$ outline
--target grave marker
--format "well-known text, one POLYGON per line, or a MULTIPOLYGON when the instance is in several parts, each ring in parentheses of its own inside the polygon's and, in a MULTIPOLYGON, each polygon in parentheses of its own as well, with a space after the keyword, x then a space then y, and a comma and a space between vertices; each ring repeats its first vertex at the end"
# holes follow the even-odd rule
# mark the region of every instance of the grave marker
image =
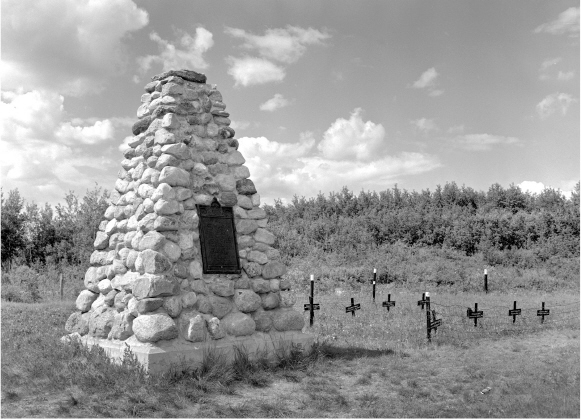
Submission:
POLYGON ((513 317, 513 323, 515 323, 516 317, 517 315, 521 315, 521 309, 516 309, 517 303, 518 302, 514 301, 513 309, 509 311, 508 315, 513 317))
POLYGON ((550 311, 549 309, 545 309, 545 302, 542 302, 542 308, 541 310, 537 310, 537 316, 542 316, 541 319, 541 323, 544 323, 544 317, 550 315, 550 311))
POLYGON ((311 287, 311 291, 308 304, 304 304, 304 309, 305 311, 310 310, 310 325, 312 328, 314 321, 314 310, 318 310, 320 309, 320 305, 314 303, 314 275, 310 276, 311 287))
POLYGON ((477 327, 477 323, 478 319, 483 317, 483 311, 478 311, 478 303, 475 303, 475 306, 474 311, 468 307, 467 312, 467 317, 471 319, 474 319, 474 327, 477 327))
POLYGON ((351 298, 351 306, 346 307, 346 313, 352 312, 351 313, 353 317, 355 316, 355 312, 356 310, 360 310, 360 303, 356 304, 354 302, 354 298, 351 298))
POLYGON ((391 301, 391 294, 388 294, 388 300, 383 302, 382 305, 382 306, 387 308, 387 311, 389 311, 391 306, 392 307, 395 306, 396 302, 395 301, 391 301))
POLYGON ((422 295, 422 299, 417 302, 417 305, 422 307, 421 308, 423 311, 424 307, 424 306, 427 302, 426 298, 426 294, 430 295, 428 294, 430 293, 423 293, 422 295))

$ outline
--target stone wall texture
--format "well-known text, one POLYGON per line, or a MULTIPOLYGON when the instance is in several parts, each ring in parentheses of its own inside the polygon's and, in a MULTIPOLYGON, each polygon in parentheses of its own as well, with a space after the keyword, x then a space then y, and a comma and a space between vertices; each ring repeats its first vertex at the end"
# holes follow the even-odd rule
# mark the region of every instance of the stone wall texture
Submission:
POLYGON ((174 70, 157 75, 146 85, 132 130, 134 135, 125 151, 110 200, 94 242, 94 249, 84 280, 85 287, 76 300, 77 312, 72 314, 66 324, 67 332, 116 340, 125 340, 133 336, 143 343, 174 339, 196 342, 222 339, 227 336, 247 336, 256 332, 302 330, 303 316, 292 308, 294 301, 289 294, 290 284, 284 277, 286 270, 274 245, 275 237, 267 228, 267 213, 259 207, 260 199, 236 140, 222 96, 215 86, 206 84, 206 76, 189 70, 174 70), (199 221, 196 205, 210 205, 214 198, 223 206, 233 207, 242 272, 238 274, 203 274, 198 227, 199 221))

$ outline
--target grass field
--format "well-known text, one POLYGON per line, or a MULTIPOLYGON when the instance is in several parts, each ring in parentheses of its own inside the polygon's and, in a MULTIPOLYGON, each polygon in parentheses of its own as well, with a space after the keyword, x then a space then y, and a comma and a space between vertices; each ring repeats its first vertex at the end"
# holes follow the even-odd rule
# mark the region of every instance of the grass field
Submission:
MULTIPOLYGON (((432 308, 444 322, 427 345, 425 311, 416 305, 422 293, 401 289, 378 287, 375 305, 369 287, 357 291, 339 289, 315 296, 315 302, 321 304, 321 310, 315 313, 315 327, 305 329, 317 336, 318 344, 311 355, 292 353, 275 365, 251 363, 241 354, 232 366, 209 358, 199 370, 148 378, 129 358, 124 366, 111 365, 100 351, 60 343, 67 317, 75 309, 72 302, 57 304, 26 304, 2 302, 2 399, 1 412, 3 417, 432 417, 579 417, 580 354, 579 347, 579 293, 564 291, 546 294, 530 292, 481 294, 475 293, 431 292, 432 308), (466 309, 476 302, 485 313, 477 328, 466 316, 466 309), (513 323, 507 312, 516 299, 523 314, 513 323), (536 314, 543 300, 551 312, 542 325, 536 314), (352 297, 362 306, 355 316, 344 312, 352 297), (388 292, 397 305, 388 311, 380 306, 388 292)), ((297 308, 308 302, 306 293, 301 289, 297 294, 297 308)))

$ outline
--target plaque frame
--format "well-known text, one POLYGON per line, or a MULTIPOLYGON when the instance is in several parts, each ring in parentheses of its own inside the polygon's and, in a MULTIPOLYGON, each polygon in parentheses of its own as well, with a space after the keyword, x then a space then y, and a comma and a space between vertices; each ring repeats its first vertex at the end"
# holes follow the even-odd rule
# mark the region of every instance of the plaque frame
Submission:
POLYGON ((210 205, 196 205, 199 219, 200 250, 201 250, 203 274, 241 274, 241 269, 240 259, 238 251, 237 236, 232 207, 221 206, 215 197, 210 205), (233 248, 227 248, 223 243, 218 243, 218 247, 222 244, 225 249, 228 253, 234 252, 235 257, 227 260, 222 264, 214 262, 215 258, 211 254, 211 248, 216 246, 217 241, 212 233, 212 226, 204 220, 224 220, 221 226, 231 231, 231 236, 233 243, 233 248))

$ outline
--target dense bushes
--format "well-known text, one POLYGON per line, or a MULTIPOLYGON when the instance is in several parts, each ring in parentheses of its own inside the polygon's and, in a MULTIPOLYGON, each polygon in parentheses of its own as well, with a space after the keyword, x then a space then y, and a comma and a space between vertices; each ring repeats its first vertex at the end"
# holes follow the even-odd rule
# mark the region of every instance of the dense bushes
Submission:
MULTIPOLYGON (((362 283, 368 280, 370 268, 378 268, 380 282, 395 282, 403 284, 458 285, 466 289, 478 287, 482 267, 501 267, 513 285, 526 287, 534 282, 546 290, 579 281, 579 182, 570 199, 565 199, 559 191, 548 189, 537 195, 522 192, 516 185, 505 189, 495 183, 486 193, 451 183, 432 191, 410 192, 396 188, 379 192, 362 192, 357 196, 345 188, 340 192, 308 199, 296 197, 286 206, 278 199, 273 206, 264 205, 269 217, 269 228, 277 237, 277 246, 285 262, 291 267, 288 276, 300 283, 307 273, 314 273, 331 287, 338 282, 362 283)), ((2 193, 2 299, 29 302, 59 297, 59 276, 65 281, 65 297, 74 298, 83 287, 82 278, 89 263, 93 240, 106 208, 108 194, 97 187, 80 200, 72 192, 65 195, 65 203, 54 208, 24 203, 17 190, 9 191, 7 199, 2 193)))
POLYGON ((511 260, 516 260, 514 254, 520 250, 542 261, 554 256, 566 257, 579 257, 579 183, 570 199, 565 199, 558 190, 546 189, 538 195, 523 192, 513 185, 506 190, 496 183, 486 193, 448 183, 442 188, 438 187, 435 191, 410 192, 396 188, 380 192, 362 192, 357 197, 345 188, 341 192, 309 199, 294 197, 290 204, 284 206, 280 200, 273 206, 265 206, 270 218, 270 227, 277 235, 279 248, 288 259, 309 254, 316 249, 326 252, 338 252, 349 258, 386 244, 402 243, 408 246, 431 246, 454 249, 469 255, 484 253, 491 264, 506 263, 506 256, 499 262, 496 252, 506 252, 511 260))

